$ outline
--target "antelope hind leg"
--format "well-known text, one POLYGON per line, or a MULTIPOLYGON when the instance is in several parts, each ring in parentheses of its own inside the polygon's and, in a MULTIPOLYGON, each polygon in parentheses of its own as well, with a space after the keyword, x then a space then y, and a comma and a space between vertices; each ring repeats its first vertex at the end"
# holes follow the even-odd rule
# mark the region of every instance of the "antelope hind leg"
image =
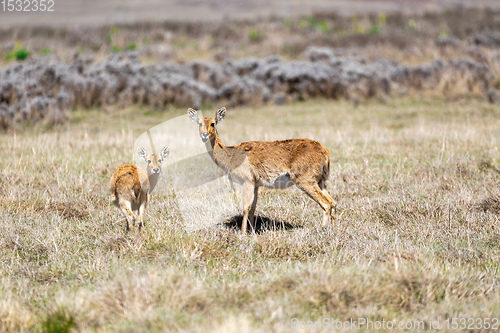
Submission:
POLYGON ((332 218, 335 219, 332 215, 332 210, 336 210, 336 205, 335 201, 331 197, 325 189, 321 190, 316 182, 312 183, 298 183, 297 186, 301 189, 310 197, 319 204, 322 209, 324 210, 323 225, 326 225, 332 218))
POLYGON ((255 186, 254 185, 253 192, 253 198, 249 213, 249 221, 254 233, 255 233, 256 227, 256 220, 254 215, 256 207, 258 197, 258 193, 259 187, 255 186))
POLYGON ((147 199, 140 205, 139 209, 138 224, 139 230, 140 230, 144 227, 145 227, 144 217, 147 206, 147 199))
POLYGON ((125 216, 127 222, 127 226, 126 231, 134 231, 136 217, 131 208, 131 206, 130 202, 124 200, 120 200, 119 205, 122 212, 125 216))

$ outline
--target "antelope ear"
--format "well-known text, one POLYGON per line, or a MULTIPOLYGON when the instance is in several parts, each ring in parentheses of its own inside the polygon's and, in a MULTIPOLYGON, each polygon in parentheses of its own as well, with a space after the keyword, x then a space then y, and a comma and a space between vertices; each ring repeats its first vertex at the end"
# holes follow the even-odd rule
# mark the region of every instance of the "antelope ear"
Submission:
POLYGON ((217 124, 222 121, 225 116, 226 112, 226 108, 225 107, 221 107, 217 112, 215 118, 215 123, 217 124))
POLYGON ((192 122, 198 124, 200 123, 200 119, 197 111, 191 108, 189 108, 187 112, 188 112, 188 115, 192 122))
POLYGON ((138 153, 139 157, 143 159, 145 161, 147 161, 147 153, 145 149, 141 146, 138 149, 138 153))
POLYGON ((166 146, 161 150, 161 154, 162 160, 166 158, 169 154, 170 153, 169 148, 170 147, 166 146))

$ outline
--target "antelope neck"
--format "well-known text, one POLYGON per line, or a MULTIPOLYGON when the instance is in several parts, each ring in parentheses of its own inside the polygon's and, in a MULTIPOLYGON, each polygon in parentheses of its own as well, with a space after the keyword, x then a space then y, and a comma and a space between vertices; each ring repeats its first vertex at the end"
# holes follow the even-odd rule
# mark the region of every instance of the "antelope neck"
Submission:
POLYGON ((152 192, 154 189, 158 181, 159 177, 159 173, 153 173, 149 166, 147 170, 148 178, 150 186, 149 192, 152 192))
POLYGON ((206 142, 206 147, 209 154, 215 164, 224 168, 228 166, 231 162, 227 160, 229 158, 223 153, 225 148, 228 147, 221 141, 216 130, 215 136, 206 142))

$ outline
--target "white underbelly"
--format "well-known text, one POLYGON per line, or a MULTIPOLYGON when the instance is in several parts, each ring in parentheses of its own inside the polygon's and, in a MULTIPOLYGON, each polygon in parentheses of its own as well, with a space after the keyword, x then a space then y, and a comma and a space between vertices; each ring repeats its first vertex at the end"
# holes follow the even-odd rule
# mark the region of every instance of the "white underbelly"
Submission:
POLYGON ((290 172, 286 172, 279 175, 275 178, 269 181, 263 181, 260 185, 268 188, 277 189, 285 189, 295 184, 291 181, 290 172))

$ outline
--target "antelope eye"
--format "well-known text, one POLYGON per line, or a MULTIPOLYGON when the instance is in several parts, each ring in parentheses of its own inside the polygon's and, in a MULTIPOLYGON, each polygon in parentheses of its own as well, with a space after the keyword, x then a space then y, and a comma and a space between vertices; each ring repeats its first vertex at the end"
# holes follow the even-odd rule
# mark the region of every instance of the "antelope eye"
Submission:
POLYGON ((162 159, 160 159, 159 158, 158 163, 162 163, 162 159))
POLYGON ((214 127, 215 125, 215 123, 211 123, 211 125, 209 126, 214 127))

